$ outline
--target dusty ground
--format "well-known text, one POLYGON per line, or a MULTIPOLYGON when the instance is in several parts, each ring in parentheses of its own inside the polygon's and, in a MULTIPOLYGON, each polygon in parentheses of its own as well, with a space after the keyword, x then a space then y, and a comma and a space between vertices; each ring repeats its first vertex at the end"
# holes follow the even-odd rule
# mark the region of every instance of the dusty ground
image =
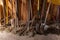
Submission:
POLYGON ((0 40, 33 40, 35 39, 31 37, 30 39, 28 36, 18 36, 11 33, 9 33, 5 31, 1 32, 0 33, 0 40))
POLYGON ((47 36, 45 35, 35 35, 34 37, 22 36, 18 36, 11 33, 8 33, 4 31, 2 32, 0 32, 0 40, 60 40, 60 36, 53 34, 48 34, 47 36))
POLYGON ((50 34, 46 36, 44 35, 36 35, 34 38, 34 40, 60 40, 60 36, 51 34, 50 34))

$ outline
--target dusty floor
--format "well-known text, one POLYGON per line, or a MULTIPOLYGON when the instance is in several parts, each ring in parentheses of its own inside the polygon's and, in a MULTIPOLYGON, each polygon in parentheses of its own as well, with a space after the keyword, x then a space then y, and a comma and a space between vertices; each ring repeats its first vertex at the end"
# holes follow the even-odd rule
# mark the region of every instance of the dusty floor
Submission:
POLYGON ((8 33, 4 31, 2 32, 0 32, 0 40, 60 40, 60 36, 59 35, 51 34, 46 35, 48 36, 44 35, 35 35, 34 37, 22 36, 18 36, 11 33, 8 33))
POLYGON ((46 36, 42 35, 36 35, 34 38, 34 40, 60 40, 60 36, 55 35, 51 34, 50 34, 46 36))

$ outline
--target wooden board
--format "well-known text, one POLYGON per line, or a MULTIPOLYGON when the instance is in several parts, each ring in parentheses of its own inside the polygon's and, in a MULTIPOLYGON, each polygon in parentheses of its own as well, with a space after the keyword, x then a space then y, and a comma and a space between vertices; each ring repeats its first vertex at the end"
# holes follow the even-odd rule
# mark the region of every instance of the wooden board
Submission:
POLYGON ((46 0, 49 2, 51 1, 53 3, 51 4, 60 5, 60 0, 46 0))
POLYGON ((60 0, 52 0, 52 3, 56 5, 60 5, 60 0))

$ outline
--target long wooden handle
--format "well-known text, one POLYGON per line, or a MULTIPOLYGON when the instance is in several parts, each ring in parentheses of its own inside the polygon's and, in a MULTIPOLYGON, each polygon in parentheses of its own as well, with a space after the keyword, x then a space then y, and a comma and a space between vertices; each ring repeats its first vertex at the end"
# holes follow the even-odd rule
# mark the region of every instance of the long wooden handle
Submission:
POLYGON ((6 24, 8 24, 8 0, 6 0, 6 24))
POLYGON ((40 0, 38 0, 37 10, 39 10, 39 4, 40 0))

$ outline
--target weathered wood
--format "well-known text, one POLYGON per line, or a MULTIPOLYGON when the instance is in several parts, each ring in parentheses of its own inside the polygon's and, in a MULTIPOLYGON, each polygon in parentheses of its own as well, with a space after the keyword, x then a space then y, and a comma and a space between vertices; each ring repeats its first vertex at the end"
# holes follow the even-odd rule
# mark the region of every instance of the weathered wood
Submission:
MULTIPOLYGON (((4 1, 0 0, 0 20, 4 17, 3 16, 3 2, 4 1)), ((2 24, 2 22, 0 21, 0 27, 2 24)))
POLYGON ((4 0, 6 1, 6 24, 8 24, 8 0, 4 0))

